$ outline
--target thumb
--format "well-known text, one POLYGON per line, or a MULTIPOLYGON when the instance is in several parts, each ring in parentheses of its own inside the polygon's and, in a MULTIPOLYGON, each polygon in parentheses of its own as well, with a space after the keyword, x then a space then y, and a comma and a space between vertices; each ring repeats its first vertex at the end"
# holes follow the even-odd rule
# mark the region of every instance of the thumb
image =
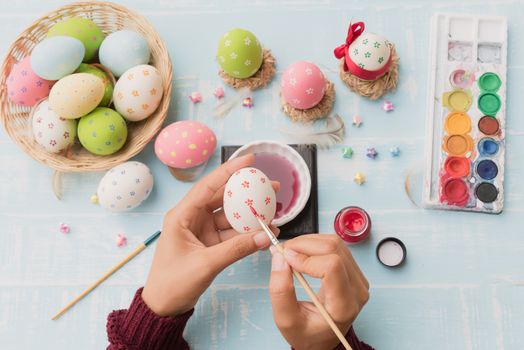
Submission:
POLYGON ((219 272, 235 262, 259 250, 267 248, 270 243, 269 239, 265 232, 261 231, 257 231, 249 234, 241 233, 236 234, 232 237, 216 245, 206 248, 209 261, 219 272))
POLYGON ((301 322, 300 315, 300 307, 296 297, 293 279, 292 271, 282 254, 273 247, 271 247, 272 259, 271 273, 270 277, 269 290, 275 322, 279 328, 286 328, 284 329, 294 328, 301 322))

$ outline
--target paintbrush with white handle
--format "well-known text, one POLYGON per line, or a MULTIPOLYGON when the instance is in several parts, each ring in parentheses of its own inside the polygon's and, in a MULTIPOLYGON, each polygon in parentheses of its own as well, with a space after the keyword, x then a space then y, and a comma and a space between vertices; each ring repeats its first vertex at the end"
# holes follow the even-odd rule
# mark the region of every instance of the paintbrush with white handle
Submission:
MULTIPOLYGON (((318 299, 315 293, 301 273, 293 269, 292 270, 294 275, 306 292, 312 301, 328 324, 340 341, 346 350, 352 350, 350 345, 344 336, 327 311, 318 299)), ((250 208, 252 212, 257 219, 264 231, 268 236, 271 242, 281 254, 284 254, 284 247, 280 243, 274 234, 265 223, 265 222, 261 220, 256 210, 251 206, 250 208)))

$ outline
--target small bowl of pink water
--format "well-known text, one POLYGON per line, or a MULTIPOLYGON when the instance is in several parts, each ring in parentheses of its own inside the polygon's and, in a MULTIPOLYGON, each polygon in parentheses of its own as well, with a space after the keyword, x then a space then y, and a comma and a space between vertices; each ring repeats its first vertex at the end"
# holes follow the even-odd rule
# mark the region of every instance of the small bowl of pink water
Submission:
POLYGON ((304 208, 309 198, 311 190, 311 178, 308 166, 299 153, 291 147, 283 143, 272 141, 256 141, 247 144, 241 147, 231 155, 230 159, 247 154, 251 153, 255 154, 255 161, 252 166, 264 172, 271 180, 280 182, 280 190, 276 193, 277 203, 276 214, 272 224, 276 226, 281 226, 293 220, 304 208))

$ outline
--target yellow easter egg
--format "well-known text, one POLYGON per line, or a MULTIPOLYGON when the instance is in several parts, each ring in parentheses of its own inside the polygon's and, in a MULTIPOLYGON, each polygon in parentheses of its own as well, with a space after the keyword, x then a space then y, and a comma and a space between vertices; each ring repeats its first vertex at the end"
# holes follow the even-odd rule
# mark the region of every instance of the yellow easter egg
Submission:
POLYGON ((77 73, 65 77, 59 80, 52 88, 49 97, 49 105, 51 109, 61 117, 67 119, 74 119, 79 118, 87 114, 96 108, 104 96, 105 88, 102 79, 91 74, 85 73, 77 73))

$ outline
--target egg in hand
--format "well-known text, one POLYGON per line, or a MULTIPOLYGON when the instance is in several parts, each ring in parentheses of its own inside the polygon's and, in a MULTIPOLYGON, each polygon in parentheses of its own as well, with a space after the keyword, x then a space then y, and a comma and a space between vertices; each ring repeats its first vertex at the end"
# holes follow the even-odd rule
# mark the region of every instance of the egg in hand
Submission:
POLYGON ((232 175, 226 184, 224 194, 224 200, 223 209, 227 219, 234 230, 238 232, 249 233, 262 229, 257 219, 251 210, 251 206, 255 209, 259 216, 265 223, 269 225, 275 216, 276 210, 276 195, 269 179, 263 172, 258 169, 252 167, 248 167, 239 170, 232 175))

